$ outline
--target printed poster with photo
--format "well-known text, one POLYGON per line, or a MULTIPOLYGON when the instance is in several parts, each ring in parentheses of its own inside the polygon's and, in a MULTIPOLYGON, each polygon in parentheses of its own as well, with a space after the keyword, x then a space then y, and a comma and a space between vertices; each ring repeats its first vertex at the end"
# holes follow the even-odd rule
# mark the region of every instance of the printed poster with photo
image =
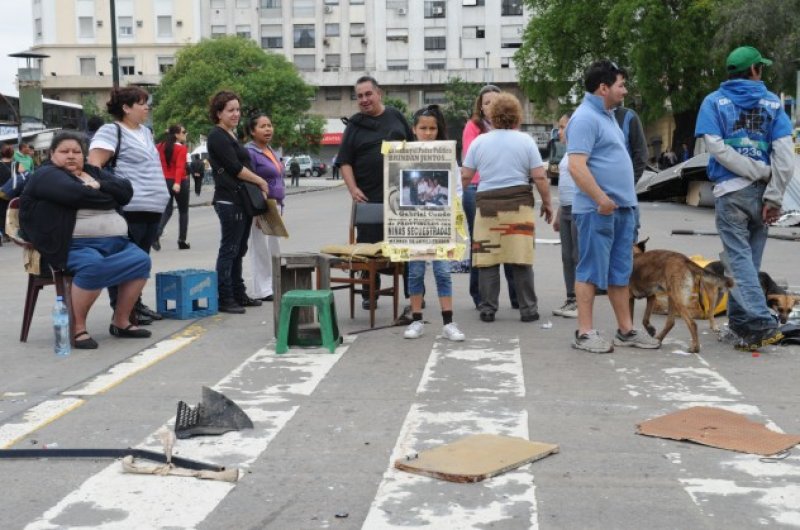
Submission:
POLYGON ((459 229, 463 222, 458 222, 463 216, 457 191, 460 174, 456 159, 456 141, 433 141, 429 142, 384 142, 382 148, 384 159, 384 255, 388 255, 392 261, 427 260, 461 260, 465 251, 463 229, 459 229))

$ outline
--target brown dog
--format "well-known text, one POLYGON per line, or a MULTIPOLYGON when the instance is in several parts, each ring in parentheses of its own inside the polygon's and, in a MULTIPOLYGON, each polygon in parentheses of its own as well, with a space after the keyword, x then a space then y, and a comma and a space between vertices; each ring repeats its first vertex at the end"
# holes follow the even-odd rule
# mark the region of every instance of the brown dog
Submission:
MULTIPOLYGON (((733 285, 733 281, 723 276, 702 268, 683 254, 666 250, 644 251, 644 242, 639 242, 634 248, 633 269, 629 284, 631 316, 635 299, 647 298, 647 304, 642 323, 651 336, 655 336, 656 329, 649 322, 658 293, 665 293, 668 299, 667 320, 663 329, 656 337, 661 342, 674 325, 676 314, 680 316, 686 324, 691 336, 690 352, 698 353, 700 349, 696 324, 692 316, 690 308, 695 298, 695 293, 705 293, 705 300, 710 301, 710 307, 704 309, 713 330, 717 329, 713 314, 718 291, 722 289, 730 289, 733 285)), ((696 296, 702 307, 704 297, 696 296)))
MULTIPOLYGON (((800 301, 800 297, 790 294, 776 283, 767 272, 759 271, 759 283, 764 293, 767 305, 770 308, 777 314, 782 324, 786 323, 789 315, 796 304, 800 301)), ((717 274, 724 274, 724 267, 720 261, 714 261, 707 264, 705 268, 712 271, 717 274)))

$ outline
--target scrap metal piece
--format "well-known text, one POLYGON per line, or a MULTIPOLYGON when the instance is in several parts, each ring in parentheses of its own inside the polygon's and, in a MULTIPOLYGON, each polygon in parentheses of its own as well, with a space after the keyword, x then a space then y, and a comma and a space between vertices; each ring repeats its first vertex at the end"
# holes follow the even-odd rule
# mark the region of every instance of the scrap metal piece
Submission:
POLYGON ((202 386, 202 402, 193 408, 181 400, 178 404, 175 425, 175 433, 178 439, 183 439, 200 435, 217 435, 234 430, 254 427, 253 423, 243 410, 234 402, 222 394, 207 387, 202 386))
MULTIPOLYGON (((168 464, 166 454, 144 449, 128 448, 57 448, 55 449, 0 449, 0 459, 61 458, 122 458, 129 456, 161 463, 168 464)), ((227 470, 224 466, 173 456, 170 463, 181 468, 195 470, 206 470, 218 472, 227 470)))
POLYGON ((239 472, 236 468, 219 471, 205 470, 196 470, 179 467, 172 464, 148 464, 136 461, 133 456, 129 455, 122 459, 122 464, 123 472, 137 474, 149 474, 165 476, 167 475, 176 476, 192 477, 200 479, 230 482, 237 482, 239 477, 239 472))

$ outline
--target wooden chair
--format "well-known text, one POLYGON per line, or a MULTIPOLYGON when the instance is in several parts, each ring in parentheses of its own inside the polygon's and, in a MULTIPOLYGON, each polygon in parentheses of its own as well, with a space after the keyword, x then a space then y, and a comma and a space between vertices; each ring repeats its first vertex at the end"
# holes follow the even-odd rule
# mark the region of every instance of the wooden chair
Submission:
MULTIPOLYGON (((403 264, 399 262, 391 262, 388 257, 354 256, 338 256, 330 259, 331 274, 330 279, 331 289, 349 289, 350 319, 355 317, 355 293, 369 293, 370 313, 370 328, 375 328, 375 311, 378 295, 391 295, 393 302, 393 320, 398 318, 398 302, 400 279, 403 269, 403 264), (390 274, 392 278, 392 286, 377 290, 376 285, 376 278, 379 273, 390 274), (334 270, 346 272, 348 276, 334 276, 334 270)), ((352 206, 349 230, 349 245, 356 245, 356 225, 364 224, 378 225, 383 223, 383 203, 362 203, 354 202, 352 206)))
MULTIPOLYGON (((32 322, 35 308, 39 293, 45 286, 54 285, 57 296, 62 296, 69 313, 70 341, 74 346, 74 315, 71 300, 71 289, 72 277, 61 270, 52 269, 44 264, 39 274, 28 273, 28 281, 20 337, 20 342, 26 342, 32 322)), ((14 198, 9 203, 6 219, 6 233, 13 242, 27 251, 35 250, 32 245, 21 236, 19 228, 19 198, 14 198)))

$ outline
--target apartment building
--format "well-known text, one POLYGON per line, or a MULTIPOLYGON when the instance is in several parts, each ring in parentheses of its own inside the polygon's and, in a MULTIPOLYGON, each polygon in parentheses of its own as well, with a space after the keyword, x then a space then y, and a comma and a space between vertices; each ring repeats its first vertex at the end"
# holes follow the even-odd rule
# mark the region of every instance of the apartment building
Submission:
MULTIPOLYGON (((111 61, 111 16, 109 0, 32 0, 34 43, 31 50, 49 55, 42 63, 42 90, 45 97, 78 103, 86 96, 94 96, 101 107, 107 99, 113 76, 111 61)), ((209 0, 115 0, 120 84, 158 85, 163 73, 174 64, 176 51, 186 44, 199 41, 203 34, 200 15, 200 4, 209 0)))
MULTIPOLYGON (((343 129, 339 118, 356 112, 352 88, 357 78, 368 73, 380 81, 386 96, 404 101, 412 110, 429 103, 444 103, 446 82, 454 76, 473 83, 492 83, 519 94, 512 56, 521 43, 522 35, 530 16, 519 0, 116 0, 120 79, 124 83, 155 85, 174 62, 175 53, 182 45, 233 33, 256 41, 267 52, 284 54, 296 67, 307 82, 319 87, 310 111, 328 118, 326 142, 338 142, 337 133, 343 129)), ((32 50, 50 55, 43 63, 43 93, 48 97, 77 102, 84 96, 98 93, 101 105, 111 85, 111 49, 109 0, 33 0, 35 43, 32 50)), ((522 98, 527 123, 533 121, 530 107, 522 98)))

